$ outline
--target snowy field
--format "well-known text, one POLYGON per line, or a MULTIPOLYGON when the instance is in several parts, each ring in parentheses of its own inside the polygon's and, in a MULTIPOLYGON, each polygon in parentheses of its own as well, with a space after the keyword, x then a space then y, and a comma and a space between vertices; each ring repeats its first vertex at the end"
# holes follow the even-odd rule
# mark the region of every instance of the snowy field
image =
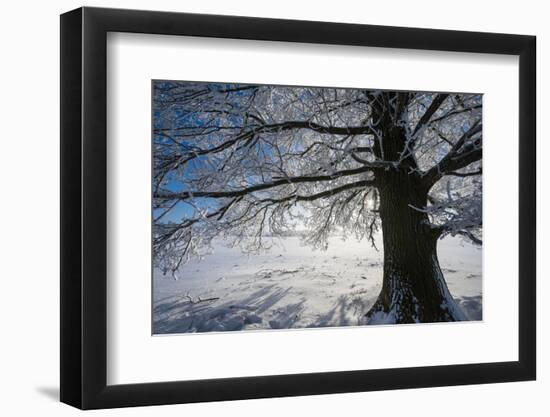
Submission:
MULTIPOLYGON (((375 301, 381 288, 383 259, 382 247, 378 253, 366 241, 358 242, 353 239, 332 238, 327 251, 315 251, 300 245, 299 237, 286 237, 268 253, 248 256, 235 249, 226 248, 220 241, 214 246, 213 253, 200 261, 195 260, 179 269, 177 281, 171 275, 163 276, 159 270, 153 273, 153 334, 261 329, 278 329, 362 325, 362 318, 375 301)), ((459 239, 448 237, 438 242, 439 260, 450 291, 470 320, 482 320, 482 250, 459 239)))

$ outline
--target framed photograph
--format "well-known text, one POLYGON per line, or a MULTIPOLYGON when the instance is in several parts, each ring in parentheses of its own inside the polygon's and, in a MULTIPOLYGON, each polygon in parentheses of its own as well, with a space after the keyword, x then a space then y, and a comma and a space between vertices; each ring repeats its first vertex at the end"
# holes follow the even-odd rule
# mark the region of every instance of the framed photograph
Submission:
POLYGON ((84 7, 61 15, 61 402, 86 409, 534 380, 536 375, 535 37, 530 36, 84 7))

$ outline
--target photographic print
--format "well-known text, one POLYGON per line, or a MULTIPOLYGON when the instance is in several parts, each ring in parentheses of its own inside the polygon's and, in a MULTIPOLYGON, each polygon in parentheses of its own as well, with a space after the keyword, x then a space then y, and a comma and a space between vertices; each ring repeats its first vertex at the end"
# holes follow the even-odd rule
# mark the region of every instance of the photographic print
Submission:
POLYGON ((449 322, 482 320, 482 95, 477 93, 397 91, 355 88, 261 85, 218 82, 152 80, 152 217, 153 291, 152 310, 153 334, 165 334, 449 322))

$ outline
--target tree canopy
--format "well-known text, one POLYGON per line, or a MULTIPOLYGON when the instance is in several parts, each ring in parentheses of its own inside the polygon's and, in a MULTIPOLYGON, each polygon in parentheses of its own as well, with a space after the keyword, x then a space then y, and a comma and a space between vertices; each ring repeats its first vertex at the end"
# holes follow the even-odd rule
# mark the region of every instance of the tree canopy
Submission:
POLYGON ((384 91, 377 90, 161 81, 153 81, 153 247, 156 266, 166 272, 175 271, 192 256, 202 256, 214 238, 224 238, 250 252, 269 247, 271 235, 283 235, 299 228, 305 242, 317 248, 325 248, 330 235, 339 232, 375 243, 374 235, 380 227, 379 204, 379 189, 384 186, 388 173, 399 172, 424 187, 429 196, 426 205, 410 208, 427 214, 430 227, 439 238, 449 234, 462 236, 481 245, 482 211, 482 96, 478 94, 384 91))

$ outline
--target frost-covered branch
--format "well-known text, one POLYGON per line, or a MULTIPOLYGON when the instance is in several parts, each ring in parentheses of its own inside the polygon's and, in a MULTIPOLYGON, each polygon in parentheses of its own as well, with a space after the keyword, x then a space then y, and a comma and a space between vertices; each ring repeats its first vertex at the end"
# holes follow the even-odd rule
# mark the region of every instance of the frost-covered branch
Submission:
POLYGON ((482 245, 482 184, 480 178, 477 176, 466 176, 467 180, 463 180, 462 177, 455 179, 448 178, 445 182, 438 185, 439 189, 436 192, 437 198, 431 197, 429 206, 424 209, 431 219, 432 228, 437 231, 440 237, 448 235, 454 236, 459 235, 464 237, 476 244, 482 245))
POLYGON ((204 256, 213 239, 221 238, 231 245, 240 245, 244 250, 257 251, 269 248, 273 236, 299 232, 306 244, 321 248, 325 247, 331 234, 340 233, 369 239, 373 245, 380 221, 378 211, 378 189, 390 172, 405 173, 416 181, 425 181, 432 203, 415 209, 425 210, 442 234, 471 234, 475 239, 482 224, 473 221, 476 206, 481 211, 481 161, 482 152, 481 96, 473 94, 394 92, 357 89, 267 86, 214 83, 155 81, 153 85, 153 198, 155 263, 165 271, 173 271, 193 256, 204 256), (449 196, 445 187, 453 180, 453 193, 449 196), (460 196, 453 194, 460 188, 460 196))

